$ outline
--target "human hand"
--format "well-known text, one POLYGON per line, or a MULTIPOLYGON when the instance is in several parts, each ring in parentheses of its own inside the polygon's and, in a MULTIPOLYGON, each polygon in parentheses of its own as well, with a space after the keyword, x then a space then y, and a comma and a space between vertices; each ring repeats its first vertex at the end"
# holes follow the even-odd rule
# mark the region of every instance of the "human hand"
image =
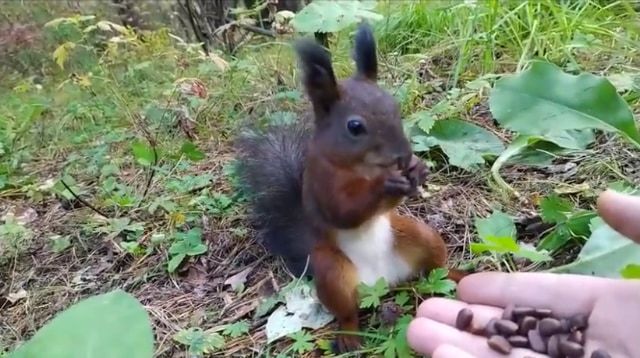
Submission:
POLYGON ((528 349, 514 348, 509 355, 503 355, 494 351, 488 346, 486 337, 456 330, 455 323, 458 312, 465 307, 474 312, 472 327, 480 330, 493 318, 501 318, 504 307, 510 304, 539 308, 550 308, 556 316, 567 317, 577 314, 589 315, 584 347, 587 358, 596 348, 604 348, 613 357, 640 357, 640 346, 637 341, 637 333, 640 329, 640 282, 601 278, 578 275, 565 275, 542 273, 508 273, 489 272, 471 275, 463 279, 458 286, 458 300, 435 298, 424 301, 418 309, 417 318, 412 321, 408 330, 408 343, 419 353, 431 354, 433 358, 548 357, 528 349))
MULTIPOLYGON (((458 286, 458 300, 435 298, 427 300, 419 307, 416 319, 411 322, 407 336, 410 345, 419 353, 430 354, 433 358, 548 357, 528 349, 514 348, 509 355, 502 355, 494 351, 488 346, 486 337, 456 330, 455 323, 458 312, 464 308, 470 308, 474 313, 473 328, 483 328, 491 318, 500 318, 504 307, 510 304, 540 308, 548 308, 554 311, 554 315, 567 317, 578 313, 589 315, 589 327, 586 331, 584 348, 587 358, 596 348, 603 348, 613 357, 640 357, 640 349, 635 332, 640 329, 640 281, 619 280, 577 275, 565 275, 542 273, 475 273, 463 279, 458 286)), ((636 242, 640 242, 640 198, 607 191, 598 198, 598 210, 601 217, 613 228, 636 242)))

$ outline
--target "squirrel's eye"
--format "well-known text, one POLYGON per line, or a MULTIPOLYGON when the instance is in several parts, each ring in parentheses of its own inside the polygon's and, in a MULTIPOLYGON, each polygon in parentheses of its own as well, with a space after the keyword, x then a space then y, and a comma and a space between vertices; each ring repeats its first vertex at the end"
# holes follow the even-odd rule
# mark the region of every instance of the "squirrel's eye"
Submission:
POLYGON ((347 128, 350 134, 354 136, 359 136, 366 133, 366 129, 364 124, 362 120, 358 119, 349 119, 347 123, 347 128))

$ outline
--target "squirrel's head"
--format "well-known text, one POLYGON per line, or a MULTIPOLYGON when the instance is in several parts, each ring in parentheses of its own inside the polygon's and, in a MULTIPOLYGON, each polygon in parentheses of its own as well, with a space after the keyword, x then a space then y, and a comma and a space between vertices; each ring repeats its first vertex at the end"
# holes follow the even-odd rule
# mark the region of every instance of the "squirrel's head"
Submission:
POLYGON ((410 144, 403 131, 400 108, 393 96, 377 85, 378 67, 375 40, 370 26, 364 23, 359 27, 355 37, 354 59, 356 64, 356 74, 342 81, 336 81, 329 53, 323 47, 311 40, 300 40, 296 46, 303 74, 303 83, 312 103, 315 116, 315 140, 322 144, 320 148, 335 165, 347 168, 361 168, 368 171, 372 169, 404 168, 408 163, 412 154, 410 144))

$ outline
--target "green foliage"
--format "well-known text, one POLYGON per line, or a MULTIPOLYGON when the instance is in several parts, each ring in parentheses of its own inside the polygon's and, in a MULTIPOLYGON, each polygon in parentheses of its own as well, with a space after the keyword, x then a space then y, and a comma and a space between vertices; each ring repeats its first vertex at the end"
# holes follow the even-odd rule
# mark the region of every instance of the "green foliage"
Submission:
POLYGON ((69 237, 69 236, 54 235, 48 239, 52 240, 51 241, 51 248, 54 252, 58 253, 62 252, 71 246, 71 241, 69 237))
POLYGON ((633 266, 627 266, 640 263, 640 245, 623 236, 609 226, 600 217, 596 217, 591 220, 591 235, 579 253, 576 261, 562 266, 556 267, 549 271, 553 272, 568 273, 618 278, 628 275, 633 276, 636 272, 633 266))
POLYGON ((169 250, 169 254, 171 255, 171 259, 169 260, 167 268, 170 273, 174 272, 177 268, 187 256, 196 256, 205 253, 207 250, 207 246, 202 243, 202 231, 198 228, 194 228, 186 232, 179 232, 175 234, 174 241, 169 250))
POLYGON ((184 154, 188 159, 193 161, 197 161, 201 160, 205 158, 205 154, 201 151, 198 149, 196 145, 189 141, 185 141, 180 150, 182 154, 184 154))
POLYGON ((224 329, 223 334, 232 338, 236 338, 241 336, 249 332, 250 325, 249 324, 246 320, 241 320, 228 325, 224 329))
POLYGON ((364 284, 360 284, 358 289, 359 293, 360 301, 360 307, 365 308, 378 307, 381 301, 380 301, 382 297, 389 293, 389 288, 387 283, 383 278, 379 278, 373 286, 371 286, 364 284))
POLYGON ((627 264, 620 272, 622 278, 629 279, 636 279, 640 278, 640 265, 636 264, 627 264))
POLYGON ((131 295, 120 290, 84 299, 60 313, 36 332, 34 336, 9 356, 13 358, 40 357, 44 356, 54 358, 83 358, 88 356, 109 358, 114 357, 151 358, 153 354, 154 338, 148 315, 141 304, 131 295))
POLYGON ((419 283, 416 285, 416 289, 423 294, 434 295, 440 295, 451 296, 456 287, 455 282, 447 278, 448 274, 448 270, 441 268, 432 269, 427 278, 421 279, 419 283))
MULTIPOLYGON (((469 122, 456 119, 449 119, 445 120, 439 120, 432 124, 429 131, 426 135, 418 135, 413 137, 414 146, 414 150, 419 152, 428 150, 435 146, 439 146, 448 157, 451 165, 457 166, 468 170, 477 169, 478 164, 484 164, 485 160, 485 156, 496 156, 502 152, 503 148, 502 142, 494 135, 485 129, 469 122)), ((418 125, 422 124, 425 128, 429 128, 429 120, 424 117, 418 122, 418 125)))
POLYGON ((314 349, 313 337, 311 334, 305 331, 301 330, 294 333, 289 336, 293 341, 291 348, 295 353, 302 354, 308 352, 314 349))
POLYGON ((502 165, 511 157, 522 152, 528 147, 541 141, 551 142, 559 147, 578 150, 585 148, 593 138, 591 131, 595 129, 619 133, 640 148, 640 133, 636 127, 633 115, 629 107, 610 82, 604 78, 585 73, 576 76, 564 72, 556 66, 548 62, 534 61, 527 70, 517 74, 504 77, 497 81, 491 92, 489 101, 492 114, 502 126, 519 134, 495 162, 492 168, 493 179, 505 189, 512 190, 500 176, 499 171, 502 165))
POLYGON ((224 347, 225 342, 223 337, 217 333, 209 330, 205 331, 197 327, 181 330, 172 337, 175 341, 188 347, 188 353, 192 356, 199 357, 215 352, 224 347))
POLYGON ((585 210, 576 210, 571 202, 556 195, 557 194, 553 194, 544 198, 540 204, 541 216, 544 222, 554 224, 553 229, 542 238, 537 247, 539 249, 550 251, 555 251, 563 247, 573 238, 586 238, 591 233, 589 225, 590 221, 597 215, 594 212, 585 210))
POLYGON ((366 0, 357 1, 345 0, 337 0, 333 1, 321 0, 317 0, 310 3, 297 13, 291 21, 291 23, 298 32, 304 32, 308 33, 323 32, 325 33, 338 32, 350 26, 363 20, 381 20, 382 16, 374 12, 376 5, 376 1, 366 0))
POLYGON ((551 258, 546 251, 536 251, 516 242, 516 228, 511 217, 500 211, 496 210, 488 218, 477 218, 475 222, 477 231, 482 243, 471 243, 471 251, 477 254, 489 251, 495 255, 511 254, 517 257, 525 258, 535 262, 549 261, 551 258))
POLYGON ((156 157, 152 147, 138 140, 132 143, 131 146, 132 152, 135 158, 141 165, 146 166, 150 166, 156 161, 156 157))

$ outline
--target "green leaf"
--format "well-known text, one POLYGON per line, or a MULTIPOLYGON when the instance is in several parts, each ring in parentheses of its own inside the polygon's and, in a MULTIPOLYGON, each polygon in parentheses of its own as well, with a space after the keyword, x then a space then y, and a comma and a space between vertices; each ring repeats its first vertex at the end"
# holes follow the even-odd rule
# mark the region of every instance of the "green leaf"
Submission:
POLYGON ((71 241, 69 237, 69 236, 54 235, 50 237, 51 243, 51 248, 55 253, 59 253, 65 250, 71 246, 71 241))
POLYGON ((364 19, 376 21, 382 19, 382 15, 376 13, 372 11, 376 5, 376 1, 363 1, 341 0, 330 1, 322 0, 315 0, 306 6, 294 16, 291 22, 296 31, 308 33, 322 32, 326 33, 337 32, 342 30, 364 19))
POLYGON ((246 320, 242 320, 242 321, 235 322, 229 325, 224 329, 223 334, 230 337, 235 338, 239 337, 249 332, 250 325, 249 324, 246 320))
POLYGON ((134 141, 131 146, 133 154, 135 158, 140 164, 144 166, 148 166, 152 165, 155 161, 155 156, 154 152, 152 148, 146 144, 139 141, 134 141))
POLYGON ((10 357, 15 358, 41 357, 54 358, 83 358, 90 357, 101 358, 125 357, 140 358, 152 358, 154 351, 154 338, 148 315, 143 306, 131 295, 121 290, 116 290, 111 292, 95 296, 82 300, 60 313, 35 333, 34 337, 16 350, 10 357))
POLYGON ((288 336, 294 341, 292 345, 291 349, 299 354, 304 354, 302 353, 310 352, 314 347, 313 340, 313 336, 309 333, 303 330, 300 330, 288 336))
POLYGON ((193 161, 199 161, 205 158, 205 156, 203 152, 198 149, 196 145, 189 141, 185 141, 182 146, 180 150, 187 158, 193 161))
POLYGON ((175 255, 169 260, 167 269, 169 273, 173 273, 186 257, 186 254, 182 253, 180 253, 175 255))
POLYGON ((470 248, 473 253, 481 253, 487 251, 499 253, 513 253, 518 251, 519 247, 513 237, 495 237, 491 236, 483 239, 483 243, 471 243, 470 248))
POLYGON ((583 211, 572 215, 566 222, 559 224, 538 243, 537 249, 551 251, 555 251, 561 248, 573 238, 583 238, 586 240, 591 233, 591 230, 589 224, 592 219, 597 216, 594 212, 588 211, 583 211))
POLYGON ((622 269, 620 273, 623 278, 628 279, 639 279, 640 277, 640 265, 636 264, 628 264, 622 269))
POLYGON ((567 200, 562 198, 555 194, 552 194, 544 198, 543 198, 540 204, 540 213, 541 217, 545 223, 560 223, 565 222, 568 218, 568 216, 574 208, 571 202, 567 200))
POLYGON ((556 65, 541 61, 534 61, 529 69, 520 73, 502 78, 496 82, 489 99, 490 109, 495 119, 504 127, 523 135, 532 135, 551 138, 567 130, 596 129, 620 133, 640 148, 640 135, 630 108, 611 83, 604 78, 587 73, 583 73, 577 76, 565 73, 556 65))
POLYGON ((478 218, 475 220, 475 224, 478 235, 481 239, 485 240, 491 237, 507 237, 512 238, 516 236, 516 228, 512 218, 508 215, 496 209, 491 215, 486 218, 478 218))
POLYGON ((456 288, 455 282, 447 278, 448 274, 448 270, 441 268, 436 268, 431 271, 426 279, 422 280, 415 286, 419 293, 432 295, 437 294, 448 295, 456 288))
POLYGON ((373 286, 369 286, 362 283, 359 287, 359 294, 361 298, 360 308, 378 307, 380 304, 380 299, 389 292, 389 288, 384 278, 379 278, 373 286))
POLYGON ((407 292, 406 291, 402 291, 398 293, 397 293, 395 297, 395 303, 400 306, 403 306, 409 302, 410 298, 407 292))
POLYGON ((429 111, 423 110, 413 114, 408 121, 415 122, 419 129, 426 134, 430 132, 432 128, 435 123, 435 119, 429 111))
POLYGON ((200 328, 197 327, 186 330, 181 330, 172 338, 177 342, 187 346, 190 354, 196 356, 200 356, 205 354, 214 352, 224 347, 225 342, 223 337, 217 333, 208 331, 204 331, 200 328))
POLYGON ((428 136, 414 136, 412 139, 415 144, 414 150, 419 151, 423 151, 435 146, 439 146, 448 157, 450 164, 467 170, 473 170, 480 164, 485 164, 484 156, 497 156, 503 151, 504 147, 500 139, 485 129, 472 123, 457 119, 436 120, 430 131, 428 136))
POLYGON ((591 228, 592 234, 583 247, 576 260, 572 263, 551 269, 551 272, 569 273, 605 277, 618 278, 622 277, 621 271, 629 264, 634 264, 640 261, 640 245, 623 236, 609 226, 600 217, 596 217, 591 220, 591 228))

